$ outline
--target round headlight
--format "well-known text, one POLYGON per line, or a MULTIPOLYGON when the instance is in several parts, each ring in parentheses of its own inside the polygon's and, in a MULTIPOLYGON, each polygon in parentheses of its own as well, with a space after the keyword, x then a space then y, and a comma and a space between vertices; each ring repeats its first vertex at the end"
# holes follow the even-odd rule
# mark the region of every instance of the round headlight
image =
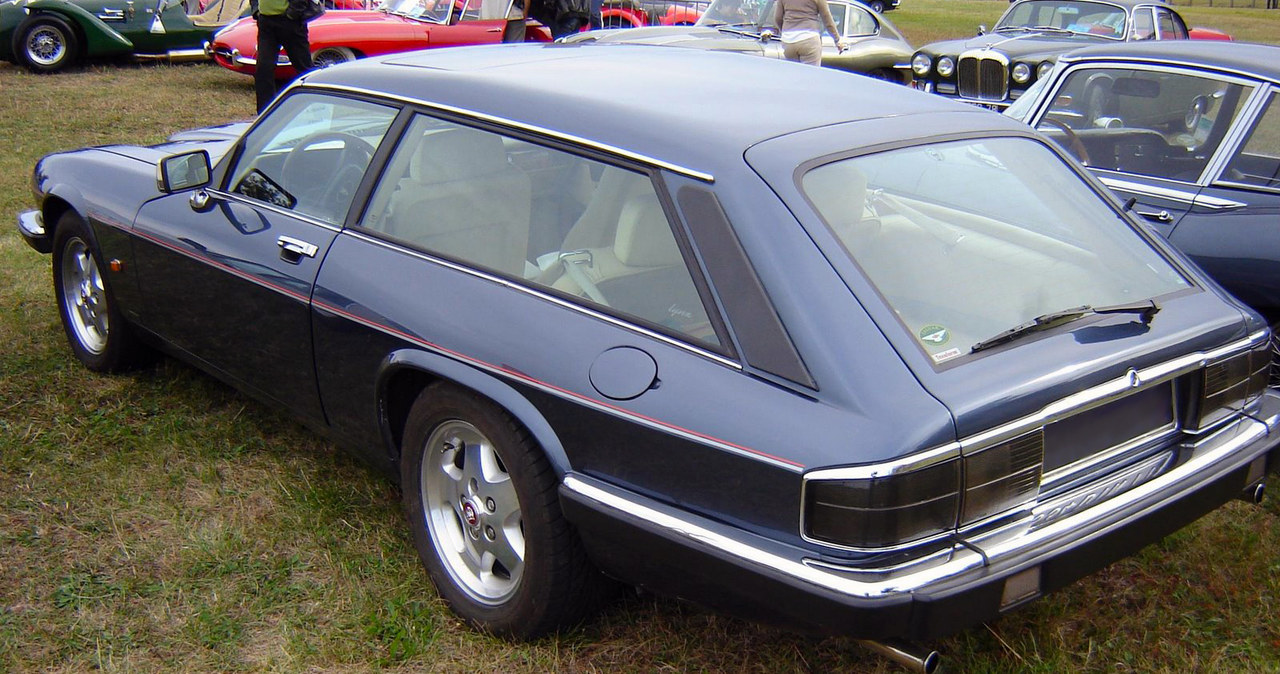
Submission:
POLYGON ((1025 84, 1030 80, 1031 74, 1031 67, 1025 63, 1016 63, 1011 71, 1013 82, 1020 84, 1025 84))
POLYGON ((937 63, 937 71, 940 76, 945 77, 949 77, 954 73, 955 67, 955 62, 953 58, 948 56, 942 56, 937 63))
POLYGON ((1055 64, 1053 62, 1045 61, 1037 65, 1036 74, 1037 79, 1044 79, 1051 73, 1055 64))
POLYGON ((922 53, 918 53, 912 57, 912 70, 915 75, 923 77, 929 74, 932 66, 932 59, 926 54, 922 53))

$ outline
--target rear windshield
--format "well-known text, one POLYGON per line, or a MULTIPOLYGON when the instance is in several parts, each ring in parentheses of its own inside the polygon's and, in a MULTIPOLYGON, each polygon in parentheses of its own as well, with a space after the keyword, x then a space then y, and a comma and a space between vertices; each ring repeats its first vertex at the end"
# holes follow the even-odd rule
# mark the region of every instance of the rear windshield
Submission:
POLYGON ((841 160, 815 168, 804 174, 801 186, 815 208, 933 361, 940 364, 970 353, 974 344, 1040 316, 1084 305, 1102 307, 1156 298, 1189 287, 1188 281, 1055 154, 1038 142, 1025 138, 999 138, 931 144, 841 160))

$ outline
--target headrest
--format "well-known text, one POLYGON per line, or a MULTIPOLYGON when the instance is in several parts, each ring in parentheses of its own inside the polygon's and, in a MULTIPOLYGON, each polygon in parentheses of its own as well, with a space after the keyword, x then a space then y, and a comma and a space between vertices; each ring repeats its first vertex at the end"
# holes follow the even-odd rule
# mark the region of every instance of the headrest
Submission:
POLYGON ((620 213, 614 247, 615 256, 623 265, 635 267, 654 267, 680 264, 682 259, 669 224, 656 195, 648 194, 631 197, 625 202, 620 213))
POLYGON ((417 182, 428 183, 467 179, 503 172, 510 168, 501 138, 494 134, 463 127, 429 130, 421 140, 411 160, 409 170, 410 177, 417 182))
POLYGON ((803 179, 803 187, 805 192, 817 207, 823 217, 838 233, 857 224, 863 218, 866 200, 867 179, 863 173, 846 162, 840 162, 815 169, 806 174, 803 179))

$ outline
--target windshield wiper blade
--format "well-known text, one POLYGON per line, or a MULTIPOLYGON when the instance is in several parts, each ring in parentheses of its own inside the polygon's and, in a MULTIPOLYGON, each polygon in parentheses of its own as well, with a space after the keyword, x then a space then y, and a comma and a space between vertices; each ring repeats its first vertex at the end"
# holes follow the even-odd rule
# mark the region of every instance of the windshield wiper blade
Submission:
POLYGON ((751 23, 739 23, 741 24, 723 25, 717 25, 716 28, 720 32, 759 39, 762 36, 755 24, 751 23), (748 27, 757 28, 754 32, 750 30, 745 30, 744 27, 748 27))
POLYGON ((1087 316, 1105 314, 1119 314, 1128 313, 1137 314, 1144 325, 1149 325, 1154 315, 1162 309, 1153 299, 1136 302, 1097 307, 1086 305, 1045 314, 1001 332, 987 339, 975 343, 971 348, 970 353, 978 352, 1035 332, 1046 330, 1087 316))

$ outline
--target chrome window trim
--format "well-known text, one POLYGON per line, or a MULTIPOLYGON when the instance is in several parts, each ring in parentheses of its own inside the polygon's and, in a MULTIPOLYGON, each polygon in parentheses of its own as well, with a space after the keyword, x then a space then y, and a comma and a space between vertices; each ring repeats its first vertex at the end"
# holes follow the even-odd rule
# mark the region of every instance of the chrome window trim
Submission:
POLYGON ((579 145, 712 184, 716 181, 712 174, 685 167, 626 149, 592 140, 579 136, 501 117, 450 105, 431 102, 423 99, 399 95, 377 90, 335 84, 302 82, 300 86, 308 88, 351 93, 414 105, 479 121, 496 124, 579 145))
MULTIPOLYGON (((999 562, 1058 539, 1064 539, 1093 522, 1113 515, 1122 509, 1150 498, 1180 482, 1193 480, 1239 450, 1266 437, 1277 420, 1273 418, 1266 421, 1243 417, 1202 443, 1186 462, 1097 504, 1078 510, 1035 529, 1030 529, 1031 517, 1021 518, 1002 527, 969 539, 969 543, 982 547, 983 555, 958 545, 929 555, 923 559, 947 558, 946 562, 895 574, 885 572, 907 568, 901 564, 893 567, 861 569, 810 558, 789 558, 654 508, 633 497, 600 487, 573 473, 567 474, 562 483, 564 488, 606 507, 644 520, 677 538, 696 543, 734 558, 743 568, 762 567, 817 587, 850 596, 870 599, 912 593, 949 578, 982 568, 990 562, 999 562)), ((1118 521, 1107 528, 1122 526, 1118 521)))
POLYGON ((678 348, 739 371, 744 370, 741 363, 714 352, 622 319, 563 299, 524 284, 395 243, 368 234, 356 228, 342 230, 344 234, 374 245, 414 257, 430 263, 467 274, 544 300, 678 348))
POLYGON ((1170 188, 1149 185, 1103 175, 1097 175, 1098 179, 1109 188, 1123 190, 1146 196, 1172 200, 1192 206, 1198 206, 1214 210, 1222 211, 1243 208, 1248 205, 1242 202, 1200 194, 1194 191, 1186 191, 1170 188))
POLYGON ((223 200, 236 202, 250 207, 263 209, 280 215, 287 216, 330 231, 336 233, 344 231, 342 227, 307 214, 273 205, 266 202, 254 199, 235 193, 209 187, 205 187, 205 191, 212 196, 223 200))

